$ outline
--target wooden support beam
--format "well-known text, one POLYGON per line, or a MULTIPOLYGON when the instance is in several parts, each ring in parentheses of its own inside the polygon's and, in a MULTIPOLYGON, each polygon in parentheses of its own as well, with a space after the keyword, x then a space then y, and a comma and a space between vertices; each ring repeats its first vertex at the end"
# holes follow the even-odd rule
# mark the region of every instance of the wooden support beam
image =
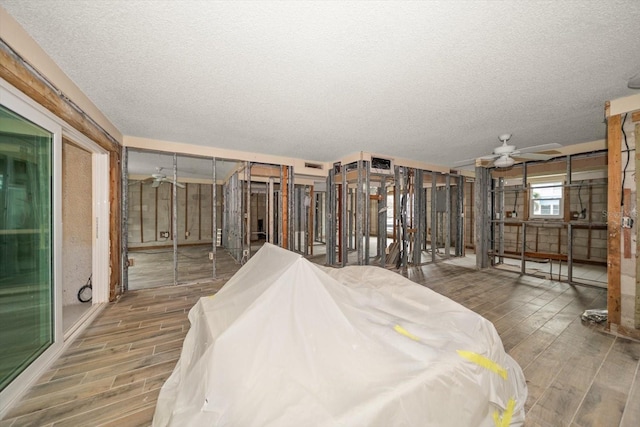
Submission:
POLYGON ((121 256, 122 251, 121 242, 121 207, 120 202, 122 198, 120 163, 121 159, 121 151, 113 151, 109 153, 109 167, 110 203, 109 207, 110 211, 110 222, 109 229, 110 239, 109 243, 110 253, 110 267, 111 273, 109 277, 109 300, 112 301, 120 294, 122 290, 120 286, 121 256))
POLYGON ((607 299, 608 317, 608 326, 615 325, 620 325, 621 319, 621 273, 620 269, 621 237, 621 194, 621 115, 616 115, 608 118, 607 131, 608 161, 608 193, 607 216, 608 233, 607 256, 607 269, 608 291, 607 299))
POLYGON ((117 141, 109 135, 103 129, 96 126, 93 121, 72 107, 68 102, 63 99, 64 95, 56 93, 52 88, 41 81, 22 65, 20 59, 4 49, 0 49, 0 77, 5 80, 44 107, 108 151, 115 151, 120 152, 121 148, 117 141))

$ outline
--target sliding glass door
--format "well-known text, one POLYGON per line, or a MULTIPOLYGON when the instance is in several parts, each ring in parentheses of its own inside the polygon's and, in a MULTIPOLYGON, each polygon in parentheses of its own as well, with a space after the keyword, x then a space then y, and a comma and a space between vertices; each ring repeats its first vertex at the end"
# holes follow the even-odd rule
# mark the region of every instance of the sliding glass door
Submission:
POLYGON ((54 135, 23 117, 0 105, 0 391, 4 389, 39 356, 54 343, 53 227, 52 215, 53 199, 52 180, 54 135))

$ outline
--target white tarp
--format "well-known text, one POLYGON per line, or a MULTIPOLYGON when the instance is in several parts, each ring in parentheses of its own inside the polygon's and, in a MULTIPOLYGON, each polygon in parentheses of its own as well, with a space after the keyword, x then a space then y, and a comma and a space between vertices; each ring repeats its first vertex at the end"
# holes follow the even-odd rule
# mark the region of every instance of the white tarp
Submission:
POLYGON ((496 426, 523 425, 527 392, 523 374, 516 362, 505 353, 499 336, 489 321, 449 299, 392 272, 376 267, 351 267, 332 269, 317 266, 298 255, 266 243, 225 285, 215 296, 202 298, 189 313, 191 327, 185 339, 179 363, 160 391, 153 426, 229 426, 233 427, 268 426, 496 426))

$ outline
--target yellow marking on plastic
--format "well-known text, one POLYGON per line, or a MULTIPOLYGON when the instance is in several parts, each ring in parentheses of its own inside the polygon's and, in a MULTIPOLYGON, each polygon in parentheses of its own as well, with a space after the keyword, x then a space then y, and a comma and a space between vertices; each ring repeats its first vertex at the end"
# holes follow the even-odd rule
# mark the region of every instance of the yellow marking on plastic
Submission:
POLYGON ((507 406, 501 418, 497 409, 493 415, 494 422, 496 427, 509 427, 515 406, 516 401, 512 398, 507 402, 507 406))
POLYGON ((497 363, 486 357, 476 353, 462 350, 457 350, 458 354, 462 357, 468 360, 496 373, 506 380, 507 378, 507 371, 497 363))
POLYGON ((416 336, 412 334, 405 329, 403 328, 399 325, 395 325, 394 330, 400 334, 405 336, 411 339, 416 341, 420 341, 420 339, 416 336))

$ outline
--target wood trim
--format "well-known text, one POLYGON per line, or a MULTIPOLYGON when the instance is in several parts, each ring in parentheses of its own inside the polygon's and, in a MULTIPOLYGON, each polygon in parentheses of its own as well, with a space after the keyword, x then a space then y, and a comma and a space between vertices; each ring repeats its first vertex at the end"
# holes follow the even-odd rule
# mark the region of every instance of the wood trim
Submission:
POLYGON ((620 240, 621 189, 621 115, 616 115, 608 118, 607 129, 608 161, 608 185, 607 222, 608 228, 607 261, 607 267, 608 292, 607 297, 608 319, 608 328, 613 324, 620 325, 621 319, 621 299, 620 240))
POLYGON ((120 203, 122 199, 121 178, 120 166, 121 164, 121 150, 109 152, 110 208, 110 223, 109 228, 110 240, 109 244, 110 252, 110 259, 109 263, 111 272, 109 278, 109 300, 112 301, 123 291, 119 285, 120 281, 121 263, 121 214, 120 203))
POLYGON ((635 122, 640 122, 640 111, 637 111, 632 113, 632 121, 635 122))
POLYGON ((63 99, 61 94, 56 93, 53 89, 34 76, 32 72, 24 67, 16 57, 4 49, 0 49, 0 76, 9 83, 76 129, 108 151, 120 152, 121 147, 114 138, 103 129, 96 126, 93 122, 63 99))

